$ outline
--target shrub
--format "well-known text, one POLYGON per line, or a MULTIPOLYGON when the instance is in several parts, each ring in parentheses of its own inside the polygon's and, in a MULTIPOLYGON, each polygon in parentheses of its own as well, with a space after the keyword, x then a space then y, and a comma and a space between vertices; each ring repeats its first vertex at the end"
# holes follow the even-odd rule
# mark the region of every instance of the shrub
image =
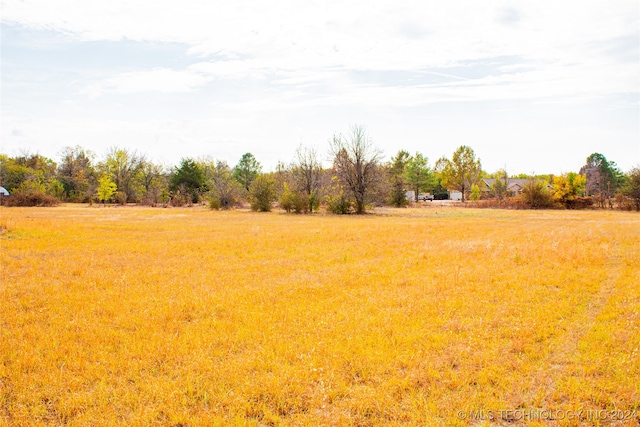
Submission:
POLYGON ((222 205, 220 200, 217 196, 213 195, 208 196, 209 208, 212 210, 220 210, 222 205))
POLYGON ((353 199, 348 196, 338 177, 331 177, 331 184, 325 199, 326 201, 328 211, 335 214, 348 214, 352 212, 355 207, 353 199))
POLYGON ((566 201, 565 206, 569 209, 588 209, 593 207, 594 201, 593 197, 576 197, 575 199, 566 201))
POLYGON ((60 203, 58 199, 45 193, 43 186, 33 181, 23 181, 20 185, 10 196, 5 198, 4 204, 7 206, 24 207, 47 207, 56 206, 60 203))
POLYGON ((265 212, 271 211, 272 205, 276 198, 275 187, 275 183, 273 179, 266 175, 259 175, 250 185, 249 194, 251 210, 265 212))
POLYGON ((480 192, 479 186, 476 184, 472 184, 471 188, 470 199, 470 200, 474 201, 479 200, 481 195, 480 192))
POLYGON ((338 195, 334 196, 327 196, 327 209, 331 212, 335 214, 347 214, 351 212, 353 208, 353 203, 343 192, 338 195))
POLYGON ((181 207, 185 205, 190 202, 190 198, 179 190, 174 194, 172 194, 169 202, 171 206, 176 207, 181 207))
POLYGON ((282 194, 279 199, 279 206, 283 209, 288 213, 290 213, 294 206, 294 194, 290 189, 287 183, 285 181, 284 186, 284 190, 282 194))
POLYGON ((114 197, 117 203, 121 205, 125 205, 127 201, 127 194, 121 191, 117 191, 114 195, 114 197))
POLYGON ((318 211, 318 210, 320 206, 321 198, 318 194, 316 190, 313 190, 309 196, 309 208, 313 211, 318 211))
POLYGON ((311 196, 306 196, 304 193, 291 191, 287 183, 284 183, 284 190, 279 199, 279 206, 288 213, 292 211, 298 214, 305 213, 309 213, 310 209, 317 208, 317 199, 313 191, 311 196))
POLYGON ((293 209, 295 213, 300 214, 305 214, 309 213, 310 209, 309 197, 302 193, 293 193, 293 209))
POLYGON ((541 209, 553 207, 553 201, 552 196, 545 183, 539 180, 530 180, 524 187, 520 196, 519 199, 527 208, 534 209, 541 209))

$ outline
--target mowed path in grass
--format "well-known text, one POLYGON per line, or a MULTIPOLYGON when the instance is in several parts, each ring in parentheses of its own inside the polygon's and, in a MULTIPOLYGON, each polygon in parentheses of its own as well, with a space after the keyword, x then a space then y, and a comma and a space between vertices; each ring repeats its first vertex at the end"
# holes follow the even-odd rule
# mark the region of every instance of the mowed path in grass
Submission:
MULTIPOLYGON (((630 212, 510 211, 436 207, 417 209, 382 209, 364 216, 260 214, 243 211, 217 212, 200 209, 109 208, 67 205, 48 209, 1 208, 0 359, 0 425, 141 426, 262 425, 308 426, 481 425, 458 411, 553 410, 638 410, 640 393, 640 215, 630 212)), ((526 425, 582 425, 575 420, 543 419, 526 425)), ((615 425, 637 425, 637 417, 615 425)))

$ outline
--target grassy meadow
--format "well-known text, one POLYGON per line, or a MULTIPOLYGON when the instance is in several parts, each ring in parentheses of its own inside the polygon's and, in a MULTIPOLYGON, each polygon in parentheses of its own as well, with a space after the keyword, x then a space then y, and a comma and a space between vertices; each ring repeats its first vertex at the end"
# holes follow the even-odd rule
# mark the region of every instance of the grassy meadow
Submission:
POLYGON ((640 418, 640 214, 600 211, 503 211, 431 206, 411 209, 381 209, 364 216, 262 214, 243 211, 217 212, 200 208, 170 209, 66 205, 56 208, 0 208, 0 426, 351 426, 638 425, 640 418), (469 416, 458 411, 573 410, 599 410, 599 420, 543 417, 525 422, 507 412, 494 419, 469 416), (638 411, 619 420, 602 416, 608 410, 638 411))

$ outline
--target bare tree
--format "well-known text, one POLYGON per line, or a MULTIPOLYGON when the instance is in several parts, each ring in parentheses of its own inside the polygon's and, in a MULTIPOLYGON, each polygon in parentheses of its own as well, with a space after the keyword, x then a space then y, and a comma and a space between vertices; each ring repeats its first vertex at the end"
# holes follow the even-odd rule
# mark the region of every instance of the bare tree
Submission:
POLYGON ((155 164, 150 161, 143 161, 139 173, 139 180, 143 193, 141 203, 154 206, 159 202, 162 191, 168 189, 168 183, 163 171, 163 166, 155 164))
POLYGON ((61 162, 58 167, 58 180, 62 183, 64 190, 64 200, 76 202, 88 201, 94 192, 94 187, 96 187, 96 180, 93 162, 94 154, 77 145, 76 147, 64 147, 60 154, 61 162))
POLYGON ((233 177, 233 171, 225 161, 217 160, 219 161, 209 160, 204 166, 205 176, 208 182, 208 186, 210 189, 211 197, 210 201, 213 201, 213 205, 223 209, 229 209, 233 207, 240 198, 242 191, 242 186, 233 177))
POLYGON ((330 143, 330 153, 334 158, 333 165, 334 173, 342 182, 345 187, 351 194, 355 201, 356 214, 361 214, 365 212, 365 206, 369 196, 380 182, 380 172, 379 167, 382 155, 381 151, 374 147, 364 128, 358 125, 350 127, 350 132, 347 138, 335 134, 330 143))
POLYGON ((296 157, 291 168, 292 175, 297 191, 302 192, 308 200, 309 208, 309 212, 313 212, 313 208, 317 205, 318 191, 320 187, 321 179, 322 167, 318 158, 317 151, 313 148, 299 146, 296 152, 296 157))

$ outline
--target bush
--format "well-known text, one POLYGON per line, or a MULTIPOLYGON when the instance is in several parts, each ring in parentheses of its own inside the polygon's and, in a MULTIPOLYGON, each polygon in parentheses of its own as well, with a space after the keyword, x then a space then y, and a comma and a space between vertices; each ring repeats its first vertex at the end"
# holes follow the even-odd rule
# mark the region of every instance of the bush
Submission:
POLYGON ((629 197, 625 196, 624 194, 619 192, 614 198, 614 202, 617 209, 622 210, 628 211, 635 210, 640 210, 640 206, 635 203, 637 201, 629 197))
POLYGON ((51 207, 59 205, 60 201, 54 197, 43 193, 20 194, 14 192, 11 196, 6 198, 4 203, 6 206, 23 207, 51 207))
POLYGON ((475 201, 480 199, 481 195, 479 187, 477 184, 472 184, 471 188, 470 199, 470 200, 475 201))
POLYGON ((250 195, 250 203, 251 209, 255 211, 266 212, 271 211, 272 205, 276 198, 275 187, 275 183, 273 179, 266 175, 260 175, 251 183, 249 191, 250 195))
POLYGON ((114 197, 117 203, 121 205, 125 205, 127 201, 127 194, 121 191, 117 191, 114 195, 114 197))
POLYGON ((588 209, 593 207, 594 203, 594 199, 591 197, 577 197, 576 199, 570 200, 565 201, 565 206, 569 209, 588 209))
POLYGON ((303 213, 309 213, 310 209, 312 209, 317 202, 314 193, 311 197, 307 197, 304 193, 291 191, 287 183, 284 183, 284 190, 279 199, 279 206, 288 213, 292 211, 298 214, 303 213))
POLYGON ((217 196, 213 195, 208 196, 209 208, 212 210, 220 210, 222 205, 220 200, 217 196))
POLYGON ((309 213, 310 207, 309 198, 305 194, 301 193, 294 193, 293 200, 293 209, 296 214, 305 214, 309 213))
POLYGON ((332 213, 337 214, 349 214, 355 209, 355 201, 345 193, 345 189, 340 182, 338 178, 334 176, 331 180, 331 185, 326 196, 327 210, 332 213))
POLYGON ((519 199, 528 209, 543 209, 553 207, 553 199, 551 194, 546 185, 543 181, 530 180, 524 187, 520 196, 519 199))
POLYGON ((170 200, 169 202, 171 206, 176 207, 180 207, 184 206, 189 203, 190 203, 190 199, 189 197, 178 190, 176 193, 171 195, 170 200))
POLYGON ((352 212, 353 208, 353 202, 343 193, 336 195, 327 197, 327 208, 331 213, 338 214, 347 214, 352 212))
POLYGON ((312 211, 310 212, 317 211, 319 210, 321 198, 320 197, 315 190, 313 191, 312 191, 308 198, 309 208, 312 211))
POLYGON ((5 206, 42 207, 56 206, 60 203, 58 199, 46 193, 44 185, 41 184, 35 181, 23 181, 12 193, 9 197, 3 197, 5 206))
POLYGON ((284 190, 279 199, 279 206, 283 209, 288 213, 290 213, 294 206, 294 194, 290 189, 287 183, 284 183, 284 190))

